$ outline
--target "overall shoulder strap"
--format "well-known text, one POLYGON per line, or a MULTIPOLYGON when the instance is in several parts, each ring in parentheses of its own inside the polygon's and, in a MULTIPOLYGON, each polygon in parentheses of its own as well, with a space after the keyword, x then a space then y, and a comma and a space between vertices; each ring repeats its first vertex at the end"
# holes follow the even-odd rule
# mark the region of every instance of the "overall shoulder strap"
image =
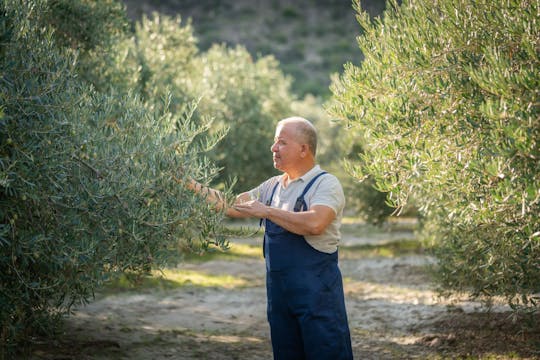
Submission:
MULTIPOLYGON (((270 206, 272 202, 273 198, 274 195, 277 188, 279 184, 279 179, 274 186, 273 188, 270 196, 265 203, 267 205, 265 206, 270 206)), ((261 218, 259 223, 259 227, 261 227, 263 222, 263 219, 261 218)))
POLYGON ((274 186, 272 191, 271 194, 270 198, 267 200, 265 204, 268 206, 270 206, 272 202, 273 198, 274 195, 277 188, 279 184, 279 179, 274 186))
POLYGON ((321 176, 327 173, 328 172, 323 171, 310 180, 311 181, 307 184, 302 193, 297 199, 295 203, 294 210, 296 212, 302 211, 306 210, 307 206, 307 205, 304 199, 304 196, 309 190, 315 181, 321 176))

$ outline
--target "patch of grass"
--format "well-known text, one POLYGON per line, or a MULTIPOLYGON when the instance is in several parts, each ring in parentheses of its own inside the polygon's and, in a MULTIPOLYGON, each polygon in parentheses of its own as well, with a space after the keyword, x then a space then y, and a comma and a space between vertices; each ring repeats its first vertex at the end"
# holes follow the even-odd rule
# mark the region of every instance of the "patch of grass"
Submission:
POLYGON ((177 287, 181 287, 187 285, 201 287, 212 287, 233 288, 245 286, 248 282, 241 278, 228 275, 219 275, 207 274, 203 272, 189 270, 171 269, 166 269, 159 273, 162 278, 177 284, 177 287))
POLYGON ((136 276, 128 274, 123 274, 106 284, 101 291, 105 294, 110 294, 128 291, 135 291, 139 292, 147 290, 166 290, 179 288, 187 286, 204 287, 219 287, 228 289, 247 286, 247 280, 229 275, 216 275, 192 270, 174 269, 165 269, 161 271, 152 271, 149 275, 136 276))
POLYGON ((418 229, 418 221, 414 218, 405 218, 391 217, 387 219, 387 221, 380 226, 373 225, 364 221, 364 220, 357 217, 351 216, 345 216, 342 220, 342 229, 348 230, 353 229, 365 232, 366 230, 368 234, 385 232, 392 231, 414 231, 418 229))
POLYGON ((366 244, 350 246, 344 246, 340 247, 340 256, 346 259, 351 259, 363 257, 394 257, 407 254, 422 254, 425 250, 421 242, 415 239, 405 239, 403 240, 398 240, 382 244, 366 244))
POLYGON ((281 13, 284 18, 289 19, 299 18, 300 16, 300 15, 296 9, 290 6, 286 6, 282 11, 282 13, 281 13))
POLYGON ((271 39, 274 42, 278 44, 286 44, 288 41, 288 36, 286 33, 280 32, 276 32, 272 34, 271 39))
POLYGON ((246 244, 232 243, 226 251, 219 248, 211 248, 207 251, 203 253, 188 253, 183 255, 182 261, 186 262, 199 263, 214 260, 222 260, 233 261, 248 258, 262 258, 262 250, 260 245, 254 244, 246 244))

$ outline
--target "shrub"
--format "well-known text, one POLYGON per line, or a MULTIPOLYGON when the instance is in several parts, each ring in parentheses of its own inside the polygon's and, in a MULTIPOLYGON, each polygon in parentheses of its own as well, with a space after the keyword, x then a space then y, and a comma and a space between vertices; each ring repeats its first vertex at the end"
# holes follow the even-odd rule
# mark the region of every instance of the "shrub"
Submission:
POLYGON ((515 0, 495 3, 491 1, 409 0, 398 6, 396 2, 381 17, 372 22, 356 3, 364 33, 358 40, 365 59, 361 67, 347 65, 340 79, 334 82, 332 89, 336 101, 331 112, 346 122, 364 150, 353 166, 358 178, 368 175, 374 179, 378 188, 389 193, 388 200, 399 208, 413 201, 427 221, 427 235, 437 247, 439 281, 444 289, 470 292, 475 297, 504 296, 512 306, 536 307, 538 303, 534 296, 540 289, 540 176, 539 72, 539 31, 537 14, 540 9, 537 1, 515 0))

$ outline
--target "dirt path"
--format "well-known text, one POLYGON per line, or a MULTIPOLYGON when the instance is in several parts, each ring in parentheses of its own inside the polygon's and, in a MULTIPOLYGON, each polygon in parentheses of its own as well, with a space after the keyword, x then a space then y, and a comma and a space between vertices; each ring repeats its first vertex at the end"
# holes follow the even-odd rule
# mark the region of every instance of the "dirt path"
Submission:
MULTIPOLYGON (((65 334, 46 346, 37 347, 33 358, 76 359, 272 359, 266 311, 264 260, 258 257, 247 256, 239 259, 216 258, 208 261, 184 263, 180 269, 193 275, 224 276, 241 281, 223 286, 200 286, 196 284, 168 290, 146 289, 140 292, 126 292, 102 297, 87 306, 76 309, 66 322, 65 334)), ((412 252, 391 256, 374 254, 366 255, 364 244, 375 247, 390 242, 409 241, 413 235, 410 231, 401 232, 389 231, 362 235, 357 228, 345 228, 340 265, 344 278, 346 298, 355 359, 435 359, 449 358, 532 359, 540 355, 540 332, 519 333, 519 324, 509 321, 505 306, 497 306, 491 314, 480 312, 476 303, 438 299, 430 284, 425 266, 434 261, 422 253, 412 252)), ((242 239, 235 244, 260 243, 259 239, 242 239)))

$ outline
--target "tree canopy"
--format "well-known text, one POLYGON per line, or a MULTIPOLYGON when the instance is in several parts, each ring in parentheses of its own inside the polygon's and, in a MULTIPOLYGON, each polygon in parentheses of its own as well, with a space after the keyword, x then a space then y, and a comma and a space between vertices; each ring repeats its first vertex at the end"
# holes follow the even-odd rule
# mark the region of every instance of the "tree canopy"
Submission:
POLYGON ((394 1, 381 17, 372 21, 357 1, 358 19, 365 33, 357 39, 365 58, 361 66, 347 65, 345 71, 333 84, 334 102, 330 111, 342 120, 354 135, 361 151, 351 166, 351 172, 357 179, 372 178, 379 190, 388 193, 388 201, 399 208, 411 203, 419 208, 426 236, 436 246, 439 278, 444 289, 463 291, 478 297, 504 296, 513 306, 537 306, 540 287, 540 162, 539 72, 540 27, 538 23, 539 5, 538 1, 512 0, 503 2, 462 0, 408 0, 399 5, 394 1))

